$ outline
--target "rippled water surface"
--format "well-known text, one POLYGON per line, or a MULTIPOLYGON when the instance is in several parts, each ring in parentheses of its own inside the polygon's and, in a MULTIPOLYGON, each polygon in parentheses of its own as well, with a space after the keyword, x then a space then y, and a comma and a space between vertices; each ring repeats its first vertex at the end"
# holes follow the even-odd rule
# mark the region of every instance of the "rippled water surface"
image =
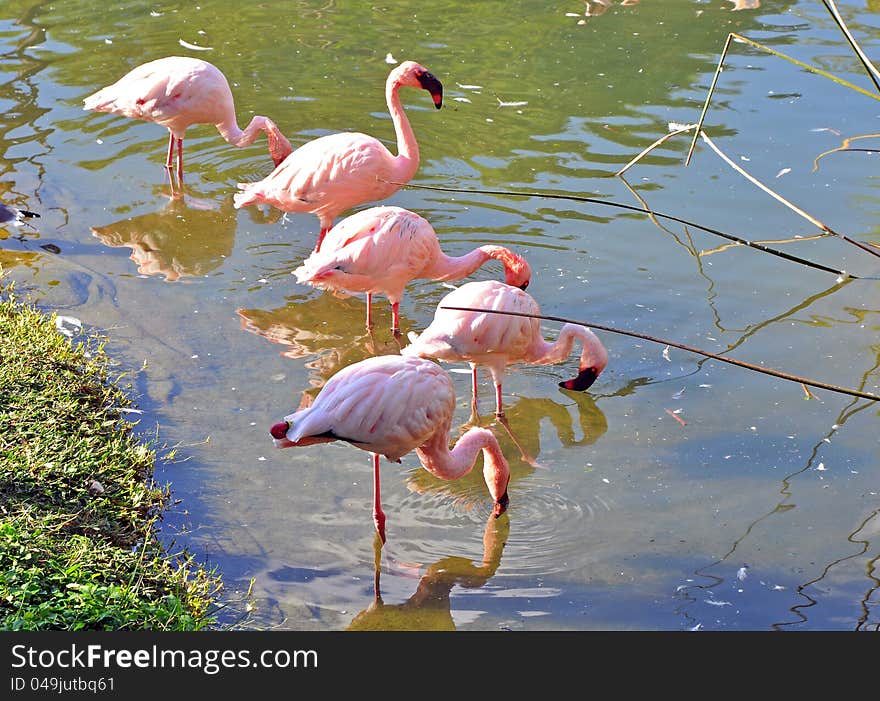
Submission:
MULTIPOLYGON (((617 178, 615 173, 677 123, 696 122, 728 33, 735 32, 856 84, 869 96, 743 44, 733 44, 705 122, 706 133, 730 160, 818 221, 858 241, 880 246, 876 156, 877 90, 821 3, 766 0, 750 10, 722 0, 647 0, 587 18, 583 2, 264 2, 248 5, 208 0, 184 8, 172 3, 8 2, 0 9, 3 201, 41 212, 35 228, 0 228, 0 266, 45 309, 69 315, 109 337, 108 351, 136 375, 134 393, 144 435, 176 452, 155 471, 179 501, 163 522, 163 536, 218 567, 225 581, 223 625, 258 629, 455 628, 462 630, 759 630, 876 629, 880 623, 879 407, 875 402, 776 378, 665 345, 664 339, 866 393, 880 394, 879 258, 821 229, 747 180, 701 140, 687 166, 689 133, 666 140, 617 178), (489 374, 480 373, 481 421, 497 434, 512 467, 509 514, 495 521, 479 469, 454 483, 435 479, 412 455, 381 467, 389 541, 375 561, 370 455, 341 442, 277 451, 267 430, 341 368, 373 354, 398 352, 385 299, 374 300, 375 330, 365 332, 363 296, 340 297, 299 285, 290 273, 315 245, 317 217, 232 205, 237 183, 259 180, 272 170, 263 138, 243 150, 228 146, 211 126, 187 131, 185 197, 172 200, 163 165, 168 134, 159 126, 81 110, 83 98, 141 62, 171 53, 202 57, 221 67, 232 85, 241 127, 256 113, 272 117, 295 145, 333 131, 365 131, 393 146, 394 134, 384 101, 384 81, 393 61, 418 60, 444 83, 444 106, 438 112, 422 90, 400 93, 421 147, 421 167, 410 185, 465 190, 403 188, 386 202, 418 211, 434 225, 445 253, 459 255, 487 242, 509 246, 529 258, 534 274, 529 290, 547 314, 652 335, 660 343, 599 330, 610 364, 586 394, 557 388, 577 370, 577 353, 559 366, 511 368, 503 384, 510 431, 494 420, 489 374), (613 205, 649 208, 824 265, 830 272, 743 246, 691 225, 613 205), (597 202, 482 193, 478 190, 560 193, 592 198, 597 202)), ((411 284, 401 305, 402 332, 425 328, 449 285, 421 279, 411 284)), ((837 5, 867 55, 880 54, 876 4, 846 0, 837 5)), ((459 395, 453 439, 470 418, 470 377, 465 366, 448 365, 459 395)), ((470 279, 498 278, 497 263, 478 270, 470 279)), ((553 339, 561 324, 547 320, 544 336, 553 339)))

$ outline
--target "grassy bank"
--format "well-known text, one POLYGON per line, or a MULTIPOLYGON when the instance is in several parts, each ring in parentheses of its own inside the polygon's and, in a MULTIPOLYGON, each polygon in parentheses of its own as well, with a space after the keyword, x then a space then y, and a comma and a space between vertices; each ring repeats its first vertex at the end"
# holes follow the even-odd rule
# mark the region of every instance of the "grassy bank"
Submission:
POLYGON ((211 612, 220 583, 214 572, 205 571, 187 552, 168 552, 157 538, 156 524, 169 498, 169 490, 152 482, 156 453, 134 434, 131 418, 137 417, 121 387, 125 376, 116 376, 99 337, 73 343, 56 329, 54 316, 45 315, 0 279, 0 630, 75 630, 86 629, 197 630, 214 624, 211 612))

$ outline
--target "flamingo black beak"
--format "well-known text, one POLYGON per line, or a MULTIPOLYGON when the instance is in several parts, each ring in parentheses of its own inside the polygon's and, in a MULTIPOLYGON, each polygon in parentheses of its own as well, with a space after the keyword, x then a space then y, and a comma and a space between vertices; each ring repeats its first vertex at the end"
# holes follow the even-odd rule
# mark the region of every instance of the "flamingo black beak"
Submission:
POLYGON ((592 385, 598 377, 599 373, 594 367, 589 367, 581 370, 575 378, 559 383, 559 386, 566 389, 577 391, 584 391, 592 385))
POLYGON ((506 511, 509 504, 509 497, 507 491, 498 499, 498 500, 495 504, 493 510, 493 516, 496 518, 500 517, 506 511))
POLYGON ((422 88, 428 91, 431 95, 436 108, 440 109, 442 106, 443 88, 441 83, 434 75, 429 72, 424 72, 416 76, 422 88))
POLYGON ((526 290, 529 285, 529 281, 526 281, 519 286, 519 289, 524 290, 522 291, 526 290))

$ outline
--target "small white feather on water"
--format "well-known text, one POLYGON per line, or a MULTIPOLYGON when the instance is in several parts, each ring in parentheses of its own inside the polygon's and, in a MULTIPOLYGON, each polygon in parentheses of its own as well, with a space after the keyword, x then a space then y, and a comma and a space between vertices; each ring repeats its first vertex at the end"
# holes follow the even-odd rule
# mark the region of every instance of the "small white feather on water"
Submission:
POLYGON ((192 44, 182 39, 179 39, 179 43, 182 47, 197 51, 212 51, 214 47, 203 47, 192 44))
POLYGON ((56 316, 55 323, 56 329, 65 336, 72 338, 82 332, 82 322, 76 317, 60 315, 56 316))

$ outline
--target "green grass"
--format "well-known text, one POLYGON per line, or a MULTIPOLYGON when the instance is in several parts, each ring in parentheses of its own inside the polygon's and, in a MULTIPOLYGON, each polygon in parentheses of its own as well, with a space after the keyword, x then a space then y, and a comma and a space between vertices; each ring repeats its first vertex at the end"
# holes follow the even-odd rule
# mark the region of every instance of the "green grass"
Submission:
POLYGON ((204 570, 187 551, 169 553, 158 538, 157 522, 170 497, 170 489, 158 486, 151 480, 157 453, 136 436, 126 410, 133 407, 120 385, 126 375, 111 376, 112 364, 104 352, 104 341, 96 335, 75 343, 55 329, 55 316, 45 314, 17 295, 12 285, 0 283, 0 630, 199 630, 216 623, 212 615, 220 585, 216 572, 204 570))

